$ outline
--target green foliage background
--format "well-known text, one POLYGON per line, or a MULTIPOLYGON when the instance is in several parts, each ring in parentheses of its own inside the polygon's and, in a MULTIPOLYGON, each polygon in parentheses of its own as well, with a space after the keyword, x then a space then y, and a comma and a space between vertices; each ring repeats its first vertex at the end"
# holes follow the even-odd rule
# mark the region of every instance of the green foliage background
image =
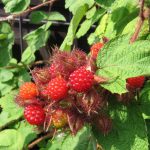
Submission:
MULTIPOLYGON (((145 21, 141 32, 137 41, 131 45, 129 43, 130 38, 134 31, 138 19, 139 9, 138 0, 75 0, 65 0, 65 8, 73 14, 66 36, 60 47, 61 50, 68 51, 72 48, 74 40, 86 35, 93 24, 96 24, 96 28, 94 32, 90 34, 86 42, 90 45, 97 41, 101 41, 104 36, 109 38, 110 42, 106 44, 98 56, 97 63, 98 68, 97 75, 109 78, 111 82, 99 85, 111 92, 120 94, 127 92, 126 87, 126 79, 133 76, 143 75, 148 76, 150 75, 150 52, 149 29, 148 20, 145 21)), ((1 22, 0 25, 0 102, 1 109, 0 114, 0 150, 18 150, 27 149, 27 145, 32 141, 38 137, 38 133, 35 132, 34 127, 25 122, 23 118, 23 110, 14 103, 14 98, 17 92, 19 85, 23 82, 32 80, 31 79, 28 68, 35 60, 35 52, 46 45, 47 41, 51 36, 51 30, 52 20, 62 21, 66 20, 64 16, 58 12, 52 12, 48 13, 37 10, 30 13, 30 21, 34 24, 38 24, 44 20, 49 20, 48 22, 35 30, 24 36, 24 40, 26 41, 28 46, 24 51, 20 62, 13 58, 12 53, 12 47, 14 43, 14 33, 11 24, 8 22, 1 22)), ((135 101, 128 106, 124 106, 111 99, 111 102, 109 108, 109 113, 113 119, 113 129, 110 134, 103 136, 100 132, 93 129, 87 125, 74 136, 67 133, 61 133, 52 140, 43 141, 38 145, 40 150, 96 150, 96 141, 100 144, 104 150, 149 150, 150 128, 149 130, 150 118, 150 83, 148 80, 140 94, 140 104, 135 101)), ((17 14, 27 9, 30 5, 30 0, 2 0, 6 12, 10 14, 17 14)), ((149 6, 149 1, 146 1, 146 6, 149 6)))

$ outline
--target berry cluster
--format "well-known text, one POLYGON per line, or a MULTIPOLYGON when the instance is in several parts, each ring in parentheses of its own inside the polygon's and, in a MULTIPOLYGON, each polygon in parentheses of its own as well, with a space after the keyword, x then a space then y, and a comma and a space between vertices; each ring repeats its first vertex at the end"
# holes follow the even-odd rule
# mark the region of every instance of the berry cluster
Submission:
MULTIPOLYGON (((106 109, 108 105, 108 97, 110 93, 103 89, 98 86, 97 78, 102 78, 95 75, 95 60, 99 51, 103 47, 103 43, 95 43, 91 48, 91 55, 87 55, 82 50, 75 49, 70 52, 66 52, 60 51, 57 47, 53 50, 53 54, 49 61, 50 66, 49 64, 41 68, 37 67, 32 70, 31 73, 34 82, 26 82, 23 84, 21 86, 15 100, 20 106, 24 107, 24 116, 28 123, 39 126, 43 127, 44 132, 53 128, 65 128, 69 127, 73 134, 74 134, 86 123, 96 124, 101 130, 105 135, 110 131, 112 122, 110 117, 106 113, 106 109)), ((132 78, 127 80, 127 83, 131 86, 135 88, 140 88, 144 82, 143 76, 138 78, 132 78)))

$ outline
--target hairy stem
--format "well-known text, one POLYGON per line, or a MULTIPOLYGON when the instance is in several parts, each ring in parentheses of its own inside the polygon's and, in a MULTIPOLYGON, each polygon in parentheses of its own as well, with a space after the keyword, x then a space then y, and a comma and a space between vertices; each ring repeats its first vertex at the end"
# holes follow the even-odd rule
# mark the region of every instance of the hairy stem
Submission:
POLYGON ((36 145, 43 140, 45 140, 45 139, 53 137, 54 133, 52 132, 50 132, 45 135, 37 139, 28 145, 28 149, 30 149, 34 147, 36 145))
POLYGON ((130 43, 132 43, 136 41, 140 32, 141 29, 143 25, 145 19, 143 13, 144 15, 144 4, 145 0, 140 0, 139 4, 140 2, 140 10, 139 15, 139 19, 137 23, 135 31, 130 40, 130 43))
POLYGON ((141 21, 141 17, 138 21, 135 31, 130 40, 130 43, 134 43, 137 39, 143 25, 144 21, 142 19, 141 21))

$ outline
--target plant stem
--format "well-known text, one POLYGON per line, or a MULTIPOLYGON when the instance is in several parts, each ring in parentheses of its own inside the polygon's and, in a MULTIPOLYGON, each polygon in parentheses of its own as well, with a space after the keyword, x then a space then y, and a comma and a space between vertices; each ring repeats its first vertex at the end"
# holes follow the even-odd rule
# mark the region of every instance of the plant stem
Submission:
MULTIPOLYGON (((2 67, 0 67, 0 69, 9 69, 22 68, 28 68, 27 65, 26 65, 22 63, 22 65, 6 66, 2 67)), ((33 63, 32 63, 28 66, 31 67, 38 65, 45 64, 49 64, 49 61, 47 60, 42 60, 44 61, 40 60, 42 61, 37 61, 33 63)))
POLYGON ((22 16, 32 11, 44 6, 48 4, 51 4, 57 0, 50 0, 48 1, 47 1, 36 6, 32 7, 30 7, 26 10, 22 12, 17 14, 13 14, 6 17, 0 17, 0 22, 3 21, 13 20, 14 18, 22 16))
POLYGON ((137 25, 134 33, 130 40, 130 43, 134 43, 137 39, 140 31, 143 25, 145 18, 143 14, 144 14, 144 4, 145 0, 140 0, 140 8, 139 17, 140 17, 137 23, 137 25))
POLYGON ((137 25, 137 26, 133 35, 130 40, 130 43, 134 43, 137 39, 139 34, 144 22, 143 20, 139 19, 137 25))
POLYGON ((43 140, 47 139, 48 138, 53 137, 54 132, 53 134, 53 132, 50 132, 45 135, 37 139, 28 145, 28 149, 30 149, 34 147, 36 145, 43 140))

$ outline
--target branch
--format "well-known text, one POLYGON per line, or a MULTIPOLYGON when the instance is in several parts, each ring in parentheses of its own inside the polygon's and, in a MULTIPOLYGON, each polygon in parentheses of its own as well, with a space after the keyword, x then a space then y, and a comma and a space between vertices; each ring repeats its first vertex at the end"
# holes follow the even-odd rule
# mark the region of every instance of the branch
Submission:
POLYGON ((41 61, 37 61, 30 64, 30 68, 31 67, 38 65, 45 64, 49 64, 51 63, 47 60, 39 60, 41 61))
POLYGON ((32 11, 44 6, 48 4, 51 4, 57 0, 50 0, 48 1, 47 1, 36 6, 28 8, 28 9, 18 14, 13 14, 9 16, 5 17, 0 17, 0 22, 5 21, 13 20, 14 18, 22 16, 32 11))
POLYGON ((130 43, 134 43, 137 39, 143 25, 144 21, 144 20, 139 19, 134 33, 130 40, 130 43))
POLYGON ((8 66, 0 67, 0 69, 9 69, 22 68, 29 68, 30 66, 30 68, 35 66, 38 65, 45 64, 49 64, 51 63, 47 60, 39 60, 41 61, 37 61, 30 64, 29 66, 25 64, 24 65, 22 61, 21 63, 23 64, 21 65, 16 65, 8 66))
POLYGON ((137 23, 137 25, 134 33, 130 40, 130 44, 131 43, 135 42, 138 37, 140 31, 143 25, 145 18, 143 14, 144 14, 144 4, 145 0, 140 0, 140 8, 139 17, 140 17, 137 23))
POLYGON ((53 137, 54 133, 52 132, 50 132, 45 135, 37 139, 28 145, 28 149, 31 149, 36 145, 43 140, 48 138, 53 137))
POLYGON ((143 13, 144 9, 144 4, 145 0, 140 0, 140 11, 139 16, 143 21, 144 19, 143 13))

